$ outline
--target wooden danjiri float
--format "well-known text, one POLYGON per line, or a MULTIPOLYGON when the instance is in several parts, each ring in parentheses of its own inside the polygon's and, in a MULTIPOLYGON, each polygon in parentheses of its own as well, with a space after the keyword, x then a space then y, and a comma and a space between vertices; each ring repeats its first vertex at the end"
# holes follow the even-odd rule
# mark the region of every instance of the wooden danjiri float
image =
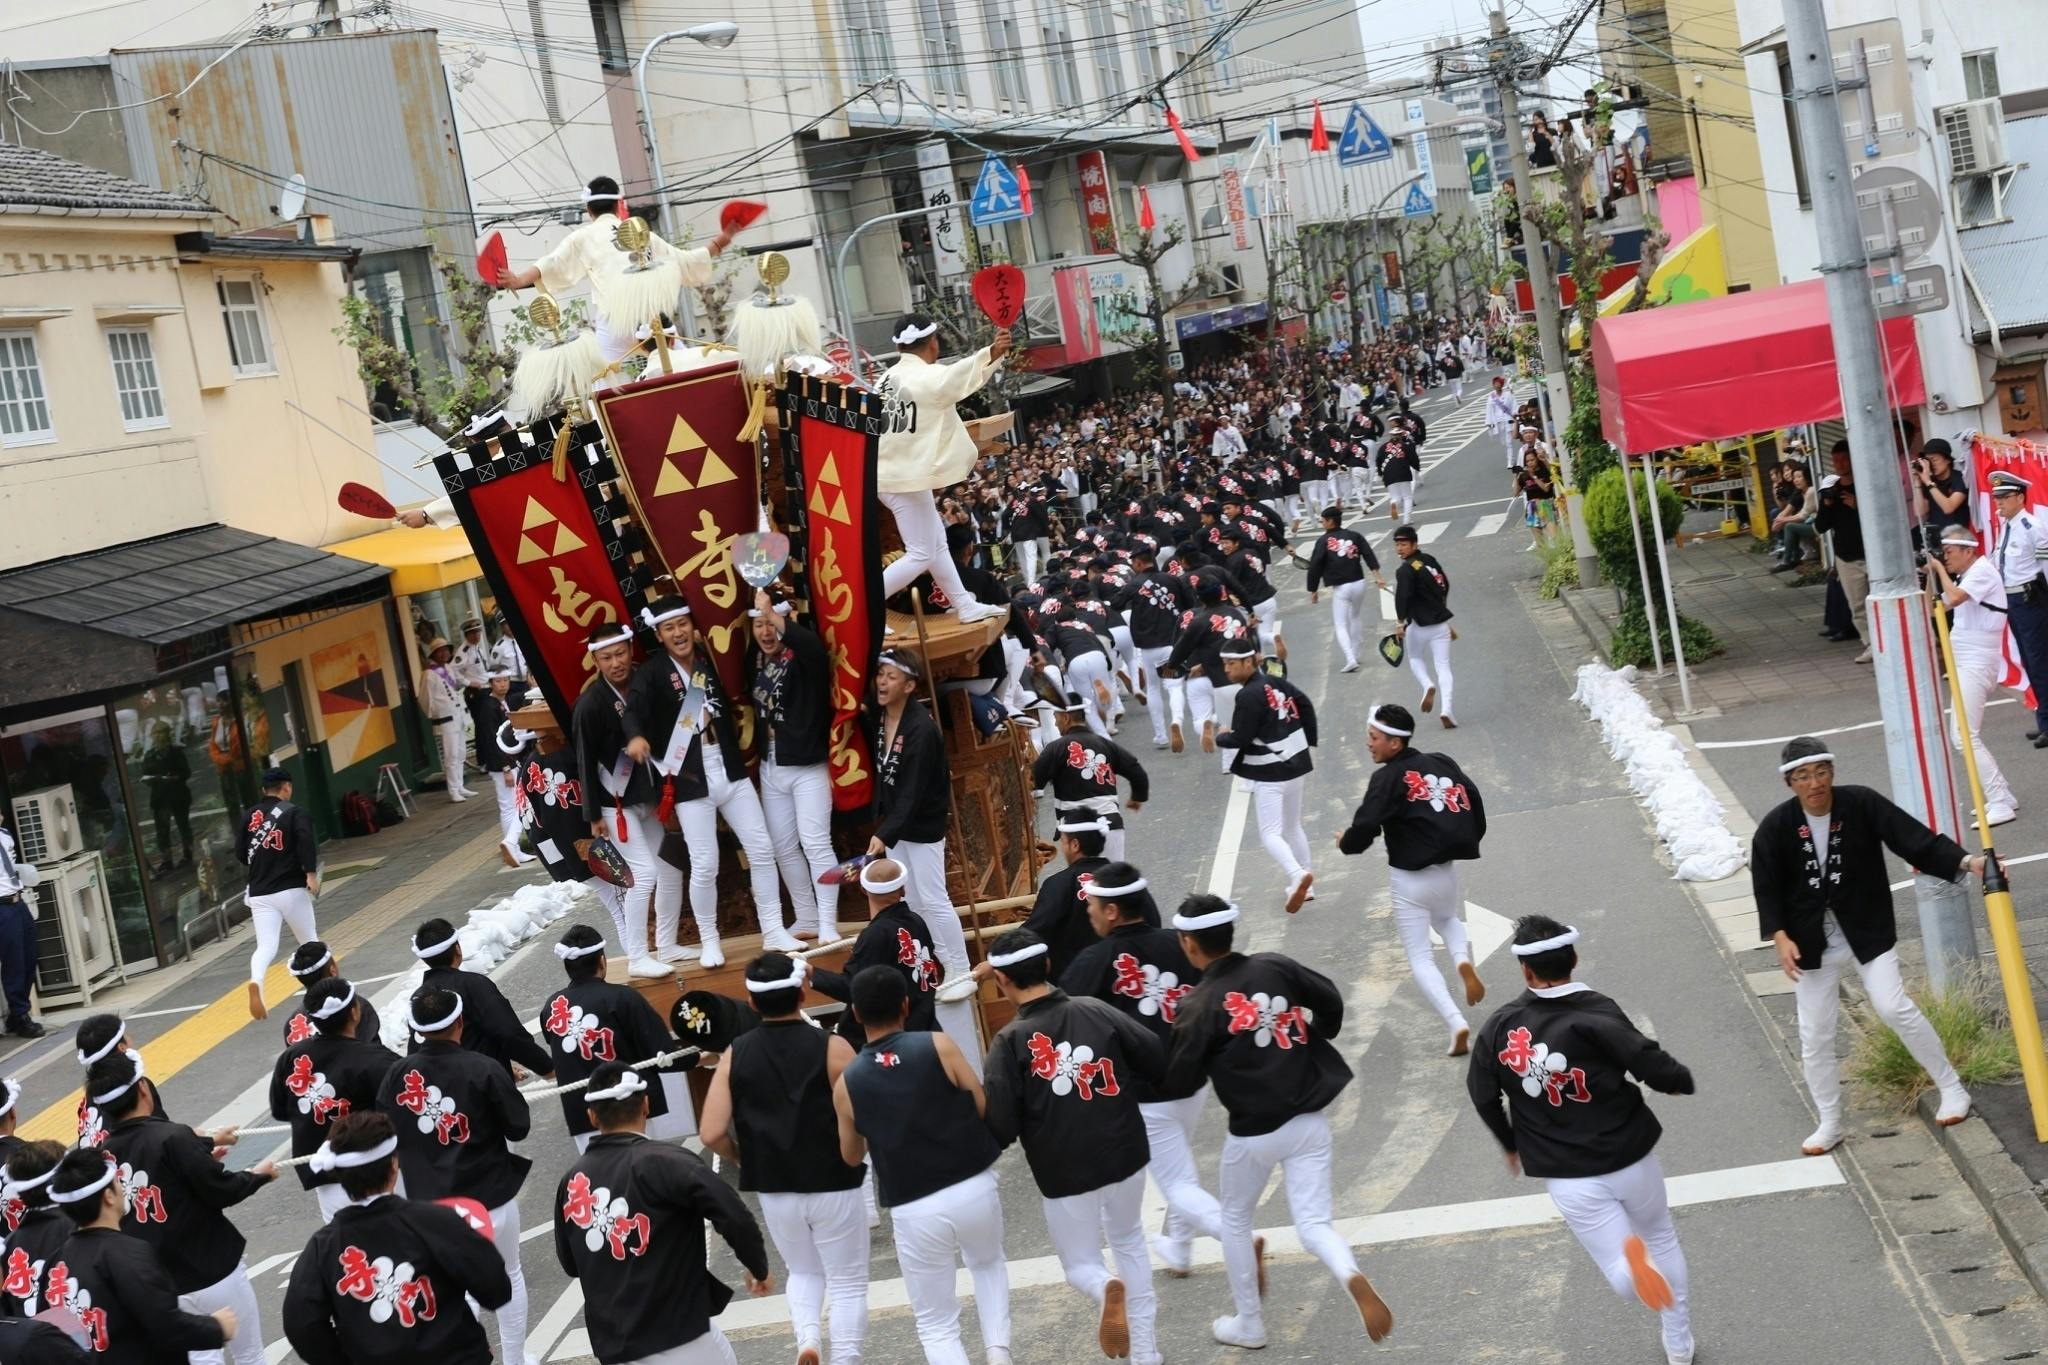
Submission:
MULTIPOLYGON (((978 675, 984 651, 999 646, 1002 618, 963 625, 954 615, 911 610, 885 610, 880 570, 896 534, 875 493, 879 438, 892 422, 912 421, 826 363, 778 356, 764 367, 721 345, 673 342, 656 329, 648 376, 591 392, 561 392, 562 409, 524 425, 483 424, 435 464, 509 627, 525 652, 540 694, 512 722, 534 736, 522 786, 530 840, 556 880, 583 880, 588 836, 568 727, 576 698, 595 675, 582 641, 598 626, 637 620, 649 599, 672 591, 685 598, 722 681, 751 763, 757 758, 753 709, 743 678, 753 591, 735 562, 736 545, 752 556, 754 531, 785 534, 790 552, 775 579, 797 605, 798 617, 824 638, 833 668, 833 845, 843 859, 863 852, 873 831, 873 772, 860 719, 881 644, 921 655, 926 671, 917 703, 931 707, 946 742, 953 795, 947 849, 948 884, 972 957, 1029 910, 1049 847, 1036 842, 1029 746, 1014 725, 984 739, 972 723, 967 693, 946 684, 978 675)), ((708 990, 744 1001, 744 968, 760 950, 760 929, 738 840, 722 824, 718 922, 727 962, 709 971, 687 960, 673 978, 628 980, 622 955, 611 959, 611 976, 643 992, 665 1020, 682 991, 708 990)), ((866 899, 850 879, 839 896, 838 923, 849 940, 867 919, 866 899)), ((985 1041, 1010 1015, 991 985, 976 998, 985 1041)), ((978 443, 1002 440, 1008 417, 979 424, 978 443)), ((696 941, 693 917, 681 915, 680 942, 696 941)), ((836 969, 846 948, 816 960, 836 969)), ((635 649, 660 648, 644 630, 635 649)))

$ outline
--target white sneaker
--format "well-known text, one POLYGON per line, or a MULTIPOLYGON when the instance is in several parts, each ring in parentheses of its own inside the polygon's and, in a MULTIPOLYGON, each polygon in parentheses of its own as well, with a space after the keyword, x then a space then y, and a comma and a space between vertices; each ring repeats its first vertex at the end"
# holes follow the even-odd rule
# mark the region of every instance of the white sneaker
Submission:
POLYGON ((651 955, 663 962, 674 963, 695 959, 699 954, 699 949, 677 944, 671 944, 656 951, 651 955))
POLYGON ((633 978, 654 979, 670 977, 676 974, 676 967, 652 957, 639 957, 631 960, 628 967, 628 975, 633 978))
POLYGON ((1216 1318, 1212 1324, 1212 1336, 1220 1343, 1245 1349, 1263 1349, 1267 1343, 1262 1323, 1255 1321, 1248 1322, 1240 1316, 1234 1314, 1216 1318))
POLYGON ((788 953, 797 953, 803 951, 804 945, 787 930, 779 927, 763 934, 762 941, 762 950, 788 953))
POLYGON ((726 960, 720 940, 714 938, 704 942, 700 950, 700 965, 707 969, 715 969, 723 966, 726 960))
POLYGON ((1989 824, 1994 827, 2008 823, 2015 819, 2017 815, 2016 805, 1987 805, 1986 816, 1989 824))
POLYGON ((986 1365, 1012 1365, 1013 1358, 1009 1347, 991 1346, 986 1349, 985 1358, 986 1365))
POLYGON ((1971 1098, 1968 1091, 1959 1087, 1951 1091, 1945 1089, 1940 1096, 1941 1102, 1937 1114, 1936 1121, 1939 1126, 1954 1126, 1964 1121, 1971 1113, 1971 1098))
POLYGON ((1818 1156, 1826 1154, 1841 1143, 1844 1135, 1838 1125, 1832 1122, 1824 1122, 1801 1145, 1802 1153, 1809 1156, 1818 1156))
POLYGON ((1155 1233, 1150 1240, 1152 1250, 1163 1266, 1168 1275, 1175 1278, 1185 1278, 1191 1274, 1191 1245, 1186 1242, 1179 1242, 1155 1233))
POLYGON ((1696 1347, 1691 1344, 1681 1349, 1666 1347, 1667 1359, 1667 1365, 1693 1365, 1695 1358, 1696 1347))
POLYGON ((1354 659, 1349 661, 1342 667, 1340 671, 1347 674, 1357 672, 1361 666, 1358 661, 1354 659))

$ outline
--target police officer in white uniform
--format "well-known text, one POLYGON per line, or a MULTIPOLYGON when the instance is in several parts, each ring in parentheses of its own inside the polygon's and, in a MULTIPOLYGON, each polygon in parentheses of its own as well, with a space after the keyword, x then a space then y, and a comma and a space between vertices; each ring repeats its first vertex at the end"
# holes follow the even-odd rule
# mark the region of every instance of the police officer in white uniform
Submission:
POLYGON ((436 636, 429 642, 427 667, 422 671, 420 699, 432 725, 440 750, 448 794, 451 801, 460 802, 475 794, 464 782, 464 764, 466 756, 465 721, 467 711, 463 683, 452 667, 452 652, 446 639, 436 636))
MULTIPOLYGON (((2004 669, 2002 651, 2007 605, 2007 590, 1996 566, 1980 553, 1975 533, 1969 526, 1949 526, 1942 532, 1939 557, 1930 558, 1930 591, 1937 591, 1952 613, 1950 632, 1964 716, 1968 722, 1990 823, 1996 825, 2011 821, 2017 814, 2016 798, 1983 738, 1982 720, 1986 702, 2001 683, 2004 669)), ((1952 719, 1951 742, 1960 746, 1960 734, 1952 719)))

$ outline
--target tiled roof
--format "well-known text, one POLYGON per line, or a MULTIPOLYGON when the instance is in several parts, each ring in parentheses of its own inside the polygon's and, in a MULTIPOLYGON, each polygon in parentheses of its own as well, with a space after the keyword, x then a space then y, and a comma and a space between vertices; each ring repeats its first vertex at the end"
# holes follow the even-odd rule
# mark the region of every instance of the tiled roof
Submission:
MULTIPOLYGON (((2004 332, 2030 333, 2048 330, 2048 272, 2042 269, 2044 253, 2048 253, 2048 115, 2006 121, 2007 158, 2020 167, 2004 191, 2002 205, 2006 221, 1959 231, 1957 236, 1972 275, 2004 332)), ((1992 329, 1977 300, 1958 280, 1951 288, 1969 296, 1969 314, 1977 340, 1988 340, 1992 329)), ((1964 196, 1964 221, 1990 214, 1989 194, 1978 185, 1964 196)))
POLYGON ((14 207, 67 211, 89 216, 95 212, 152 215, 174 218, 211 217, 215 209, 205 201, 176 192, 156 188, 34 148, 0 141, 0 213, 14 207))

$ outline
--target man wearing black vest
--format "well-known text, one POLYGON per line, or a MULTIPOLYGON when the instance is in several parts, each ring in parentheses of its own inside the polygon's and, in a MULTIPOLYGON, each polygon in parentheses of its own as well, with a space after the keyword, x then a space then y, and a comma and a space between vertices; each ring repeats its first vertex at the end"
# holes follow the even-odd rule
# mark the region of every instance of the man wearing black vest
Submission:
POLYGON ((735 1358, 713 1320, 732 1299, 732 1291, 708 1272, 705 1225, 715 1227, 746 1269, 748 1291, 758 1297, 771 1291, 770 1267, 758 1225, 739 1197, 697 1156, 677 1146, 648 1140, 646 1133, 647 1077, 616 1062, 598 1067, 584 1096, 599 1135, 566 1175, 555 1193, 554 1243, 559 1264, 581 1287, 592 1350, 600 1364, 727 1365, 735 1358))
POLYGON ((864 1029, 868 1043, 842 1073, 833 1090, 842 1158, 850 1166, 872 1156, 881 1205, 888 1209, 900 1268, 928 1365, 970 1365, 962 1340, 956 1283, 956 1256, 972 1276, 987 1365, 1011 1365, 1007 1264, 1002 1245, 1002 1210, 993 1167, 1001 1149, 983 1120, 987 1102, 973 1067, 947 1034, 906 1031, 908 1000, 901 976, 888 968, 867 968, 853 980, 853 1009, 864 1029))
POLYGON ((828 1302, 832 1365, 859 1362, 868 1319, 869 1238, 862 1187, 865 1167, 842 1160, 832 1088, 856 1054, 848 1040, 815 1027, 802 1013, 808 969, 804 961, 768 952, 749 965, 745 984, 761 1025, 734 1038, 711 1082, 699 1132, 706 1146, 738 1165, 740 1189, 757 1192, 767 1229, 786 1268, 786 1297, 802 1365, 821 1365, 821 1317, 828 1302))

